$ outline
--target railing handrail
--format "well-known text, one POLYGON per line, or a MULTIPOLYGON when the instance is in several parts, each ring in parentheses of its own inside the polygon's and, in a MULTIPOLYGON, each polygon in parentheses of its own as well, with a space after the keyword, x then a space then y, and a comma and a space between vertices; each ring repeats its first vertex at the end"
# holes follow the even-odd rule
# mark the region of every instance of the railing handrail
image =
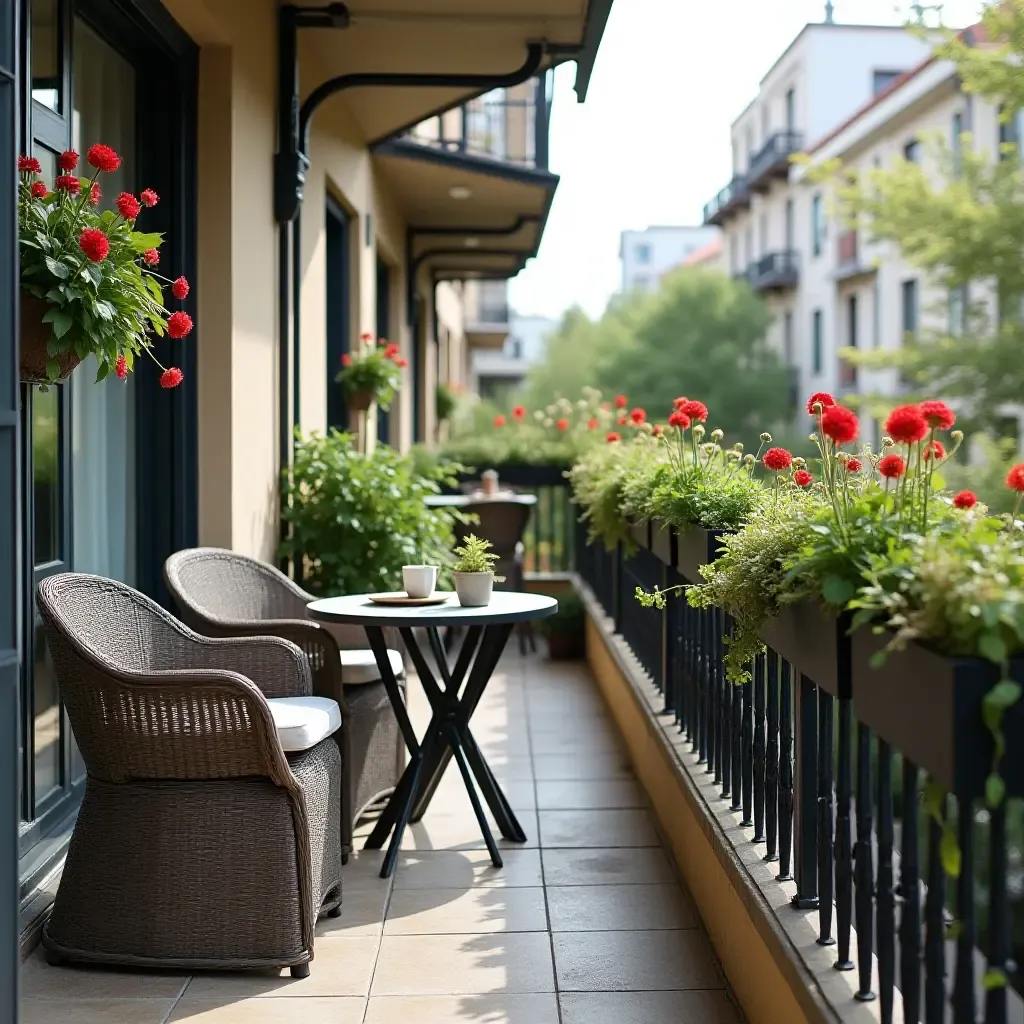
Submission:
POLYGON ((791 129, 784 129, 772 133, 751 160, 750 178, 756 177, 780 160, 786 159, 792 154, 800 150, 803 143, 803 136, 801 132, 791 129))

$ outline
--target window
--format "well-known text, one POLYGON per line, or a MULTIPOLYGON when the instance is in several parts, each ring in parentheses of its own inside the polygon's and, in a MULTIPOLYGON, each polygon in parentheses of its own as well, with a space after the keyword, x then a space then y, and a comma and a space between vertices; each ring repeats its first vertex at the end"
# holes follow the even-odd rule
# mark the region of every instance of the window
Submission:
POLYGON ((789 366, 793 364, 793 316, 791 311, 786 311, 784 315, 783 324, 783 353, 786 364, 789 366))
POLYGON ((915 334, 918 326, 918 283, 916 279, 903 281, 901 288, 902 310, 902 329, 905 334, 915 334))
POLYGON ((918 163, 920 158, 920 145, 918 139, 911 139, 903 146, 903 155, 905 160, 909 163, 918 163))
POLYGON ((873 93, 876 95, 889 87, 902 73, 901 71, 891 70, 875 70, 873 73, 873 93))
POLYGON ((785 101, 786 117, 786 129, 791 132, 795 130, 795 93, 792 87, 786 93, 785 101))
POLYGON ((856 294, 849 296, 847 303, 847 346, 853 348, 858 348, 859 325, 858 322, 858 299, 856 294))
POLYGON ((1017 111, 1007 120, 1003 120, 1007 115, 1002 104, 999 108, 999 129, 1000 159, 1006 159, 1015 151, 1019 157, 1021 151, 1022 139, 1024 139, 1024 110, 1017 111))
POLYGON ((517 360, 523 358, 523 345, 521 340, 517 338, 512 338, 510 345, 510 357, 517 360))
POLYGON ((818 193, 813 196, 812 201, 811 219, 812 225, 812 254, 816 257, 820 255, 824 247, 825 235, 825 226, 822 194, 818 193))
POLYGON ((948 300, 948 330, 950 335, 956 337, 962 336, 966 329, 966 319, 968 303, 968 286, 964 284, 950 290, 948 300))
POLYGON ((956 176, 960 175, 962 163, 962 144, 961 137, 963 133, 963 116, 961 112, 957 112, 953 114, 951 128, 951 151, 953 167, 953 172, 956 176))
POLYGON ((792 198, 786 200, 785 213, 785 247, 787 252, 794 250, 794 206, 792 198))
POLYGON ((651 261, 651 248, 649 244, 644 243, 634 246, 634 257, 636 262, 641 265, 648 265, 651 261))
POLYGON ((816 375, 820 375, 822 371, 823 359, 823 314, 820 309, 813 311, 812 318, 812 372, 816 375))

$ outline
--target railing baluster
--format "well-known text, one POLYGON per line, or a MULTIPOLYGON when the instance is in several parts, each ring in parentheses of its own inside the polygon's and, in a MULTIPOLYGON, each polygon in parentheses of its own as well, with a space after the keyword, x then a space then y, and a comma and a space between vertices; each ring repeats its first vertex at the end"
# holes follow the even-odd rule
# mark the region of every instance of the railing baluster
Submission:
POLYGON ((892 752, 888 743, 879 738, 877 746, 878 778, 878 863, 876 887, 877 911, 877 940, 879 967, 879 987, 881 1024, 892 1024, 896 969, 895 930, 895 901, 893 867, 894 830, 892 752))
POLYGON ((779 697, 780 717, 779 785, 778 804, 779 826, 779 880, 789 880, 793 879, 792 866, 792 852, 794 797, 793 758, 793 665, 789 662, 780 658, 780 693, 779 697))
POLYGON ((799 909, 817 909, 818 903, 817 850, 818 786, 817 782, 818 754, 817 690, 812 681, 801 672, 799 676, 797 695, 797 729, 796 772, 798 795, 797 818, 796 894, 793 901, 799 909))
POLYGON ((720 711, 721 695, 718 670, 720 662, 718 649, 720 641, 719 608, 710 608, 708 612, 708 645, 705 650, 706 656, 709 717, 708 731, 709 735, 708 763, 706 772, 713 775, 713 781, 718 784, 721 779, 720 758, 722 743, 720 727, 721 723, 720 711))
POLYGON ((743 703, 741 740, 742 746, 742 814, 741 825, 745 827, 753 826, 753 710, 752 706, 754 682, 748 681, 741 686, 743 703))
POLYGON ((707 655, 709 611, 701 609, 699 613, 699 627, 697 637, 698 644, 697 657, 697 679, 699 715, 698 724, 698 764, 708 764, 708 741, 709 737, 708 718, 709 705, 707 692, 708 686, 707 655))
MULTIPOLYGON (((721 693, 719 705, 719 733, 721 742, 720 757, 721 768, 722 798, 728 797, 731 787, 732 743, 731 728, 731 708, 733 684, 726 678, 724 661, 725 645, 723 639, 717 655, 721 693)), ((731 632, 732 621, 729 616, 723 615, 722 624, 724 633, 731 632)))
POLYGON ((731 774, 732 778, 730 810, 737 811, 742 810, 742 775, 743 771, 742 752, 742 687, 738 685, 732 685, 730 689, 731 705, 731 774))
POLYGON ((764 842, 765 826, 765 812, 766 744, 765 730, 766 726, 766 696, 765 692, 766 676, 765 656, 763 652, 756 656, 753 686, 753 809, 754 831, 753 841, 757 843, 764 842))
POLYGON ((857 840, 854 856, 855 878, 855 914, 857 933, 858 988, 855 998, 865 1003, 874 999, 876 994, 871 990, 873 941, 873 912, 872 889, 873 882, 872 819, 873 798, 871 765, 872 735, 868 727, 858 722, 857 733, 857 774, 856 797, 857 840))
POLYGON ((900 988, 903 999, 904 1017, 907 1024, 920 1024, 920 985, 921 919, 919 879, 918 808, 917 804, 919 771, 916 766, 904 758, 903 765, 902 808, 900 863, 900 892, 902 903, 899 937, 900 943, 900 988))
POLYGON ((960 873, 957 882, 957 920, 958 928, 954 990, 952 1002, 956 1021, 975 1022, 977 1012, 974 977, 974 962, 977 933, 974 893, 974 868, 973 807, 970 798, 960 798, 957 804, 958 834, 961 857, 960 873))
MULTIPOLYGON (((988 946, 987 971, 991 977, 995 971, 1005 975, 1007 967, 1009 929, 1007 906, 1006 799, 990 812, 989 839, 990 849, 988 946)), ((1007 1024, 1007 984, 991 985, 986 989, 985 1005, 985 1024, 1007 1024)))
MULTIPOLYGON (((942 825, 933 817, 929 817, 928 828, 928 886, 925 911, 926 926, 925 945, 925 1024, 942 1024, 944 1013, 944 926, 943 911, 945 891, 945 881, 940 850, 942 835, 942 825)), ((944 794, 939 807, 940 814, 944 817, 949 803, 944 794)))
POLYGON ((832 933, 834 887, 833 866, 833 821, 834 803, 833 780, 834 738, 834 697, 823 690, 818 690, 818 880, 819 902, 819 933, 818 944, 827 946, 835 943, 832 933))
POLYGON ((852 970, 854 965, 850 957, 851 931, 853 912, 853 866, 851 814, 852 808, 852 701, 848 698, 840 698, 838 702, 838 745, 837 808, 835 846, 835 872, 837 937, 838 947, 835 968, 839 970, 852 970))
POLYGON ((778 860, 778 805, 779 783, 779 659, 777 653, 769 648, 766 655, 767 673, 767 736, 765 781, 766 849, 765 860, 769 862, 778 860))

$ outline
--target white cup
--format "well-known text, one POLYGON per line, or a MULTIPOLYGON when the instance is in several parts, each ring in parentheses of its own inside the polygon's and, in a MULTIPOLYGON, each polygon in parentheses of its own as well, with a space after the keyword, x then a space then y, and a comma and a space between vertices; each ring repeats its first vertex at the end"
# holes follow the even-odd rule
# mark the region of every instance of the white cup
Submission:
POLYGON ((429 597, 433 594, 436 582, 438 570, 438 566, 422 565, 407 565, 402 567, 404 589, 410 598, 424 598, 429 597))

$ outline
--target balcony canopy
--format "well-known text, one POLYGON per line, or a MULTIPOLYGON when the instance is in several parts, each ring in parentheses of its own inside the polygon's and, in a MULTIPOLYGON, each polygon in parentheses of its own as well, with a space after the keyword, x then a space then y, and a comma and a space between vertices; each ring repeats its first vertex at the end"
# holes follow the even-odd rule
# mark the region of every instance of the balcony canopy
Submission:
MULTIPOLYGON (((303 44, 312 48, 317 60, 301 65, 301 92, 304 98, 329 78, 362 74, 508 75, 525 65, 529 43, 543 43, 544 54, 539 71, 569 60, 577 61, 576 93, 583 102, 612 0, 353 0, 347 6, 349 27, 304 32, 303 44)), ((376 143, 407 129, 430 116, 461 104, 488 89, 435 86, 391 86, 376 84, 345 89, 343 99, 369 143, 376 143)))

